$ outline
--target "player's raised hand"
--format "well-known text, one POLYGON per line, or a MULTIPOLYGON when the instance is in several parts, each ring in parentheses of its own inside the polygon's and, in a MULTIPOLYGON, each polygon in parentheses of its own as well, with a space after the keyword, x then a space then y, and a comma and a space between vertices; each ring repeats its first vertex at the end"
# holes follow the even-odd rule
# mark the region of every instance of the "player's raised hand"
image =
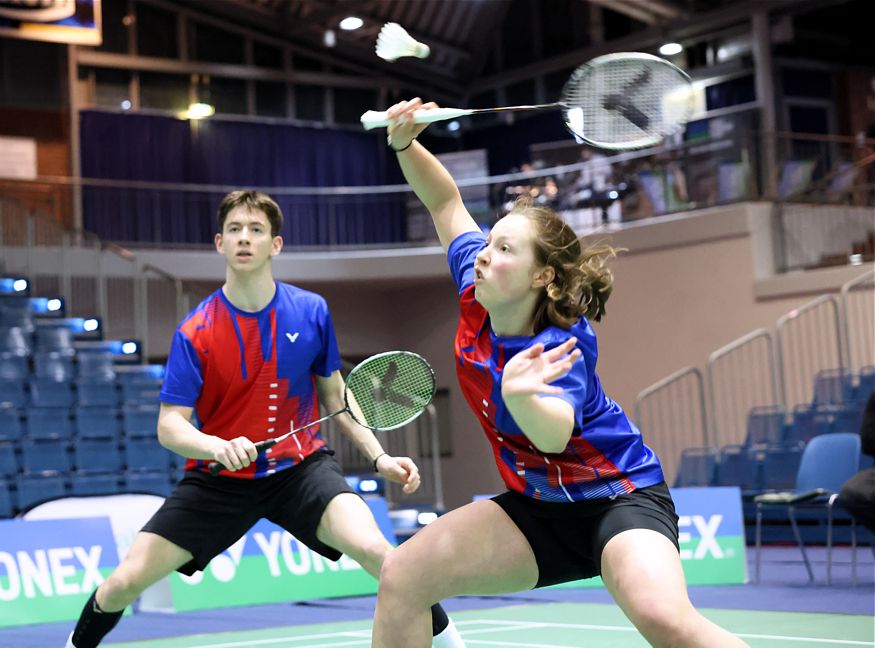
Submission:
POLYGON ((393 149, 400 150, 405 148, 427 127, 429 123, 414 123, 414 114, 416 110, 426 110, 439 107, 433 102, 423 103, 420 98, 416 97, 410 100, 397 103, 387 110, 387 116, 390 121, 387 131, 393 149))
POLYGON ((569 372, 574 362, 580 358, 582 352, 575 347, 576 338, 570 338, 562 344, 549 350, 545 350, 545 346, 539 343, 517 354, 506 363, 502 375, 502 396, 506 398, 517 396, 544 394, 558 394, 562 392, 562 388, 549 384, 569 372))

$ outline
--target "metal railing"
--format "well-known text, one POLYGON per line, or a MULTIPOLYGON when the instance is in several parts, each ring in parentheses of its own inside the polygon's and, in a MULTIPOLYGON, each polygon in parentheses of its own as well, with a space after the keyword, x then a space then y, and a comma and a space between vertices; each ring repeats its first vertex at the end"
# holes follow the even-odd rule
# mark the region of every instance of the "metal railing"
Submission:
POLYGON ((844 367, 856 372, 865 366, 875 365, 875 293, 875 270, 866 273, 842 286, 840 293, 840 298, 842 317, 842 329, 844 340, 844 367))
POLYGON ((713 352, 708 359, 706 371, 710 411, 710 438, 715 446, 740 443, 744 440, 747 414, 753 406, 783 403, 782 386, 776 367, 774 347, 771 334, 766 329, 758 329, 713 352))
POLYGON ((635 405, 635 422, 642 431, 645 442, 660 458, 666 482, 670 484, 674 482, 681 450, 687 447, 700 447, 712 444, 707 427, 707 419, 702 372, 697 368, 685 367, 642 391, 638 394, 635 405))
POLYGON ((843 368, 842 338, 838 298, 834 295, 823 295, 792 311, 779 318, 776 325, 777 359, 784 397, 784 404, 790 411, 795 405, 810 402, 814 375, 821 369, 843 368))

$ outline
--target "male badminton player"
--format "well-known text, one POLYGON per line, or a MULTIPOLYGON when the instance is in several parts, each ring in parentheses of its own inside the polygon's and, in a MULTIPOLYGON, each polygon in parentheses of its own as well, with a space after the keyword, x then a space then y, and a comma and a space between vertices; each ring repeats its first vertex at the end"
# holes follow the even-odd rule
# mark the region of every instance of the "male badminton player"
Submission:
MULTIPOLYGON (((219 206, 215 247, 227 260, 225 284, 186 317, 175 332, 163 385, 157 433, 161 444, 187 459, 185 475, 162 506, 140 531, 120 566, 92 593, 67 643, 68 648, 94 648, 118 622, 124 610, 149 586, 175 570, 188 575, 205 568, 211 559, 235 542, 262 516, 279 525, 319 554, 336 561, 344 552, 377 578, 386 555, 392 550, 364 501, 351 491, 316 425, 275 445, 268 454, 258 454, 253 444, 318 419, 320 400, 331 412, 344 408, 341 366, 332 320, 323 297, 274 280, 271 260, 283 249, 281 209, 269 196, 248 190, 228 193, 219 206), (208 466, 213 461, 228 467, 217 476, 211 475, 208 466), (189 423, 194 411, 201 429, 189 423)), ((419 470, 410 458, 388 456, 372 432, 343 413, 334 419, 383 477, 403 485, 404 492, 413 493, 420 486, 419 470)), ((433 606, 434 645, 445 648, 465 646, 441 607, 433 606)))
POLYGON ((602 261, 616 252, 608 246, 584 248, 573 231, 552 210, 519 203, 485 236, 467 211, 450 173, 415 138, 426 126, 413 123, 413 112, 435 106, 416 99, 397 104, 389 110, 389 138, 408 183, 430 212, 459 292, 460 318, 455 339, 456 365, 460 386, 494 451, 495 463, 509 491, 490 499, 469 504, 440 517, 390 554, 382 569, 372 646, 379 648, 421 648, 428 645, 428 609, 438 599, 461 594, 485 595, 519 591, 600 575, 612 596, 643 636, 654 646, 741 647, 744 643, 697 612, 688 597, 678 549, 678 519, 657 457, 643 442, 639 430, 603 391, 596 373, 597 345, 589 320, 601 320, 613 281, 602 261))

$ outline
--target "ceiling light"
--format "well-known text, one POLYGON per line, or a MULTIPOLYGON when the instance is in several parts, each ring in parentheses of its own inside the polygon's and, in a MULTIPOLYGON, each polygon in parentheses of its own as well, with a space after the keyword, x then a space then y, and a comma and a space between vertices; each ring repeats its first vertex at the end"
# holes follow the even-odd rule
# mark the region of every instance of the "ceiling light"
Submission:
POLYGON ((198 102, 189 105, 188 109, 184 114, 185 118, 197 120, 211 117, 215 112, 215 107, 208 103, 198 102))
POLYGON ((684 50, 681 44, 674 42, 670 42, 662 45, 659 49, 659 54, 666 56, 671 56, 679 53, 684 50))
POLYGON ((342 29, 346 31, 353 31, 358 29, 362 27, 364 23, 362 19, 358 17, 354 16, 349 16, 340 21, 339 26, 342 29))

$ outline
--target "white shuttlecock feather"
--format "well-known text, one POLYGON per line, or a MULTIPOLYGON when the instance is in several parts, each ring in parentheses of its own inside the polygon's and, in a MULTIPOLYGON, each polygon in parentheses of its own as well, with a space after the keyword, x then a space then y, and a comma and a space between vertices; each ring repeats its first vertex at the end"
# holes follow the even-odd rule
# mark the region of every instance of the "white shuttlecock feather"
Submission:
POLYGON ((394 61, 399 58, 409 56, 420 58, 427 58, 430 53, 430 47, 416 40, 399 24, 390 22, 385 24, 379 33, 376 45, 376 52, 379 57, 389 61, 394 61))

